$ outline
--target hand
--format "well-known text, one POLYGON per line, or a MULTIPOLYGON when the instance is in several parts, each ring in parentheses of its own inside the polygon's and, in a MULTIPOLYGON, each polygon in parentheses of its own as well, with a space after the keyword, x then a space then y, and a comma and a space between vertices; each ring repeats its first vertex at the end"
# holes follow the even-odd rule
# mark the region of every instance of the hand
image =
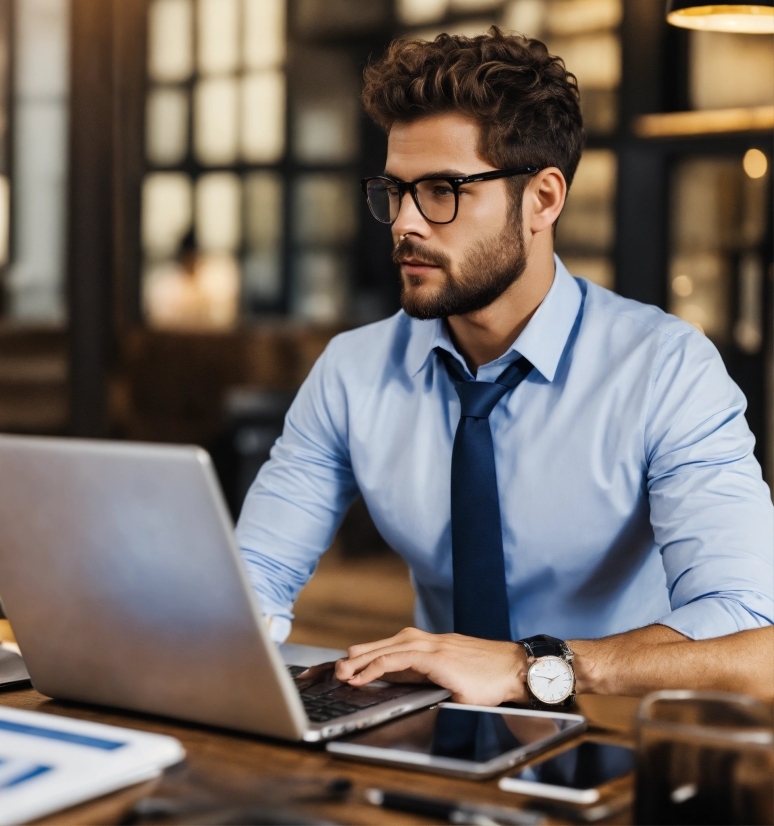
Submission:
POLYGON ((528 702, 525 681, 527 664, 526 653, 521 645, 511 642, 491 641, 455 634, 431 634, 412 628, 407 628, 389 639, 353 646, 348 649, 348 657, 336 662, 336 678, 353 686, 362 686, 374 680, 382 678, 397 682, 432 682, 452 692, 452 700, 460 703, 495 706, 503 702, 528 702))

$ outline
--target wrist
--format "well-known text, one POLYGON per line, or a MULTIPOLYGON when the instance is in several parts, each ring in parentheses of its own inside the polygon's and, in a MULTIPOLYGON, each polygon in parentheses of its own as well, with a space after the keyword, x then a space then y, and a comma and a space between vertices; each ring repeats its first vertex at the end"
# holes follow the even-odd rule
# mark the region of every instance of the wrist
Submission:
POLYGON ((608 694, 613 693, 607 685, 610 676, 609 670, 603 667, 598 640, 574 640, 567 643, 574 652, 574 667, 576 679, 576 693, 581 694, 608 694))
POLYGON ((526 684, 528 664, 526 652, 523 646, 519 643, 512 643, 513 661, 512 673, 513 677, 511 689, 505 702, 518 702, 523 703, 528 696, 527 691, 526 684))

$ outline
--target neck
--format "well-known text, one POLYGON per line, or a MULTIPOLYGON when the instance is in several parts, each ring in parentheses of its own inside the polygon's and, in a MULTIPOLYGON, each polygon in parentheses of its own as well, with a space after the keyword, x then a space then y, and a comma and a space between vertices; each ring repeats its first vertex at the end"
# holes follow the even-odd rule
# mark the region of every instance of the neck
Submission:
POLYGON ((501 357, 519 336, 547 294, 553 282, 555 270, 552 248, 547 255, 531 256, 523 273, 496 301, 481 310, 465 315, 448 317, 447 321, 455 345, 465 359, 471 373, 475 376, 479 367, 501 357))

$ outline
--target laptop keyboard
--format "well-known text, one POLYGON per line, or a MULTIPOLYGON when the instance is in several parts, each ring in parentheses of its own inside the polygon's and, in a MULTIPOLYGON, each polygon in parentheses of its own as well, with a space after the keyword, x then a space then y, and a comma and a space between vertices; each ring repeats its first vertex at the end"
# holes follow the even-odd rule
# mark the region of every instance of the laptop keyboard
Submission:
POLYGON ((291 665, 287 668, 295 681, 305 710, 310 721, 316 723, 321 723, 357 712, 413 692, 416 688, 406 685, 391 685, 382 687, 370 686, 359 688, 344 684, 334 678, 312 681, 296 679, 307 667, 291 665))

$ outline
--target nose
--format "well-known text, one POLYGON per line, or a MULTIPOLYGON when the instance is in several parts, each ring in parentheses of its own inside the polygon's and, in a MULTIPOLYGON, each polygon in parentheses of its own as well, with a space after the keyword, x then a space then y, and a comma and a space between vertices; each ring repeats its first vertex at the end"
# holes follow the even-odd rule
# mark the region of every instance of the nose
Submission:
POLYGON ((400 206, 398 215, 391 228, 394 242, 407 235, 413 235, 426 238, 430 231, 430 226, 417 207, 412 197, 410 192, 406 192, 403 196, 400 206))

